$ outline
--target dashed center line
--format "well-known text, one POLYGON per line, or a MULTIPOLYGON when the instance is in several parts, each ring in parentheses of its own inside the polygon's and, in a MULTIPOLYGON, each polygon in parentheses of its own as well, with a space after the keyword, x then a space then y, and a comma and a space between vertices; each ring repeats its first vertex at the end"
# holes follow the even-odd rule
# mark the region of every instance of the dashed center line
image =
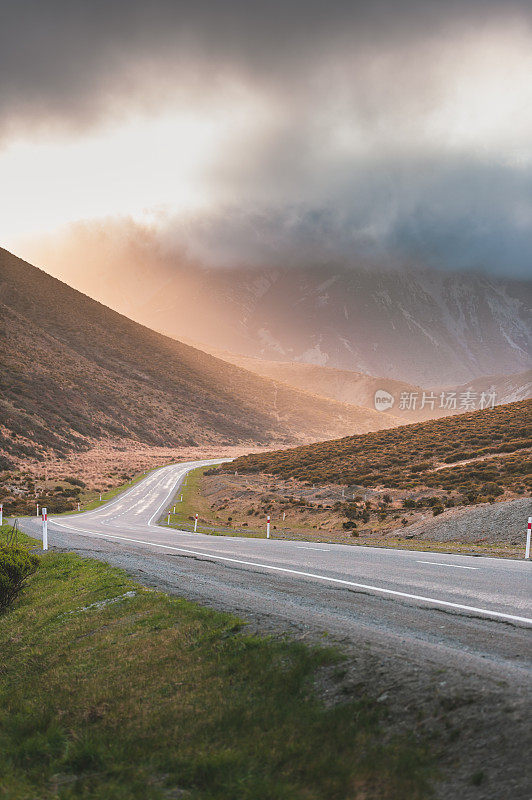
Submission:
POLYGON ((473 567, 460 565, 450 564, 440 562, 426 561, 417 560, 416 563, 427 564, 441 566, 461 569, 474 570, 478 570, 480 567, 473 567))
POLYGON ((295 546, 299 549, 306 549, 319 551, 326 552, 330 552, 330 550, 326 548, 320 548, 308 546, 297 545, 295 546))

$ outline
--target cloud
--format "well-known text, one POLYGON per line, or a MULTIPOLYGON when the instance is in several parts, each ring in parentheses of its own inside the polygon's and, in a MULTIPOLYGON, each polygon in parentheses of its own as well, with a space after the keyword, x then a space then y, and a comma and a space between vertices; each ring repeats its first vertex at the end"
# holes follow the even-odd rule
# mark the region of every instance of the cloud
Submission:
POLYGON ((381 267, 421 266, 455 270, 479 270, 494 274, 524 277, 531 275, 532 209, 530 202, 532 167, 524 171, 460 159, 427 159, 399 165, 394 161, 369 168, 361 165, 349 184, 328 202, 259 204, 221 207, 211 213, 188 217, 178 216, 159 220, 158 238, 166 251, 186 252, 191 260, 212 266, 250 266, 325 265, 332 262, 349 266, 377 264, 381 267))
MULTIPOLYGON (((357 68, 363 66, 362 84, 378 74, 386 66, 387 54, 397 53, 404 64, 394 78, 419 79, 427 69, 418 70, 425 45, 487 26, 518 25, 530 33, 532 11, 527 0, 506 0, 504 6, 494 0, 383 0, 371 3, 360 0, 339 0, 326 4, 317 0, 224 1, 190 0, 71 0, 9 0, 3 4, 0 37, 0 116, 5 122, 53 120, 80 127, 104 116, 119 114, 130 104, 156 104, 168 94, 189 90, 215 93, 219 82, 232 75, 283 92, 314 79, 314 73, 330 69, 329 80, 349 61, 355 85, 357 68)), ((388 103, 398 94, 396 85, 387 94, 388 103)), ((371 101, 365 111, 371 114, 371 101)))
MULTIPOLYGON (((268 2, 191 0, 20 0, 6 3, 0 33, 0 142, 42 136, 45 130, 75 140, 140 114, 157 120, 164 109, 187 109, 210 126, 215 108, 224 105, 233 124, 220 135, 216 154, 186 178, 210 199, 210 209, 199 215, 172 212, 166 180, 164 202, 170 209, 158 215, 154 228, 163 247, 217 265, 328 262, 427 263, 439 268, 472 268, 507 274, 527 275, 532 251, 532 9, 529 0, 389 0, 363 1, 272 0, 268 2)), ((113 196, 102 175, 102 196, 113 196)), ((149 199, 157 207, 155 185, 149 199)))

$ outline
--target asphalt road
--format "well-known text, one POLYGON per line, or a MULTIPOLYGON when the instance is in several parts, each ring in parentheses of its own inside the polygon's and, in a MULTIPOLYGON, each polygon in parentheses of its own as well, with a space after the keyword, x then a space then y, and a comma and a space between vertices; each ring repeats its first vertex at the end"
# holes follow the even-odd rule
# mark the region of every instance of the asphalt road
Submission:
MULTIPOLYGON (((363 684, 364 692, 386 699, 391 729, 421 724, 421 736, 442 736, 441 763, 447 778, 437 789, 438 798, 530 798, 530 784, 523 772, 528 756, 530 697, 532 605, 530 587, 531 564, 524 561, 356 546, 196 534, 159 525, 189 470, 216 461, 198 461, 162 467, 104 506, 90 512, 53 518, 49 522, 49 547, 72 550, 124 568, 143 583, 245 618, 253 631, 275 635, 291 634, 306 641, 339 644, 350 657, 345 686, 329 689, 335 697, 339 691, 354 692, 363 684), (475 764, 489 777, 480 792, 469 781, 475 764), (460 730, 461 738, 445 740, 445 731, 460 730)), ((39 538, 41 526, 37 519, 25 519, 20 527, 39 538)))
POLYGON ((532 625, 532 608, 530 588, 531 564, 525 561, 427 553, 381 548, 309 543, 297 541, 235 537, 221 537, 173 530, 158 525, 187 472, 193 468, 216 462, 198 461, 161 468, 106 505, 86 513, 49 519, 50 540, 55 530, 116 541, 124 549, 140 548, 216 560, 220 563, 261 572, 273 572, 289 581, 295 578, 368 593, 404 602, 523 625, 532 625))

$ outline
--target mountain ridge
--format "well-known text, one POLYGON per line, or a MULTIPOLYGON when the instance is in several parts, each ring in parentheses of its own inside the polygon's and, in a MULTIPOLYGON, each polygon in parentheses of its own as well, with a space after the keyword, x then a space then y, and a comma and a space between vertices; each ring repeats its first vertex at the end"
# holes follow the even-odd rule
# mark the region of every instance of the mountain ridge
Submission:
POLYGON ((61 453, 86 449, 97 439, 130 440, 161 446, 250 443, 261 444, 309 440, 334 432, 394 425, 393 418, 309 395, 255 375, 156 332, 119 314, 5 250, 0 248, 0 310, 2 349, 0 444, 5 465, 17 457, 43 457, 51 450, 61 453))

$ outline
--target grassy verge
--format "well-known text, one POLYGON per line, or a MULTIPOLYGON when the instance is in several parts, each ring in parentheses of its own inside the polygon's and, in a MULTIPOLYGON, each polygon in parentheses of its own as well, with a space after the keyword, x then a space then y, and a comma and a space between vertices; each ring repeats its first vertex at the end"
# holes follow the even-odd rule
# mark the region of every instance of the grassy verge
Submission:
POLYGON ((385 708, 362 697, 326 709, 317 694, 317 677, 324 668, 342 671, 341 656, 334 651, 246 635, 238 619, 142 588, 121 571, 87 558, 50 552, 43 559, 14 606, 0 617, 0 752, 0 796, 14 800, 78 799, 117 800, 169 798, 263 800, 311 800, 315 798, 383 798, 411 800, 428 796, 427 782, 432 770, 427 755, 409 738, 391 740, 385 733, 385 708))

